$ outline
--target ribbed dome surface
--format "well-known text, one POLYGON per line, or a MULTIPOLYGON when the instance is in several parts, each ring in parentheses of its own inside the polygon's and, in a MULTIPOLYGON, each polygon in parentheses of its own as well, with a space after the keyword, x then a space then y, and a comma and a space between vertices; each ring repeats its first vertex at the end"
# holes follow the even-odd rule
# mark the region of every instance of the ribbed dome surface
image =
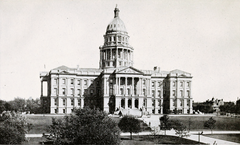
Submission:
POLYGON ((118 17, 116 17, 108 24, 106 32, 115 32, 116 31, 127 32, 125 25, 122 20, 118 17))

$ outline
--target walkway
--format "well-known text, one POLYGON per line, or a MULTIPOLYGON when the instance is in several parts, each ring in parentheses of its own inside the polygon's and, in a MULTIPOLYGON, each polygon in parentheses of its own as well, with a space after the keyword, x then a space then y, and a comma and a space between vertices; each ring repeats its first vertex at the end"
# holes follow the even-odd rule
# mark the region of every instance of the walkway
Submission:
MULTIPOLYGON (((213 145, 215 141, 217 144, 218 145, 240 145, 239 143, 232 142, 218 139, 208 137, 200 135, 200 142, 213 145)), ((193 140, 195 141, 199 141, 198 134, 197 136, 198 132, 196 131, 191 131, 189 137, 184 137, 187 139, 193 140)), ((240 134, 240 131, 213 131, 214 134, 240 134)), ((30 137, 28 138, 35 137, 42 137, 42 134, 26 134, 26 137, 30 137)), ((149 132, 141 132, 136 134, 134 133, 132 134, 136 136, 139 135, 150 135, 153 133, 149 132)), ((167 130, 166 133, 168 135, 176 136, 174 130, 167 130)), ((121 133, 121 136, 130 136, 130 133, 121 133)), ((202 133, 205 134, 211 134, 211 131, 206 131, 202 133)), ((161 131, 157 134, 161 134, 163 135, 165 131, 161 131)))

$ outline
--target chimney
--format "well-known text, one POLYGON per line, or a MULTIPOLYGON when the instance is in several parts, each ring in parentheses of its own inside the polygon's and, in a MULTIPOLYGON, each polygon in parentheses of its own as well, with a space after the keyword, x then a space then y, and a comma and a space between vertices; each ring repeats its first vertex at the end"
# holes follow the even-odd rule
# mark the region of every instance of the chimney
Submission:
POLYGON ((155 66, 153 69, 155 72, 160 72, 160 67, 155 66))
POLYGON ((156 65, 153 69, 155 72, 157 70, 157 66, 156 65))

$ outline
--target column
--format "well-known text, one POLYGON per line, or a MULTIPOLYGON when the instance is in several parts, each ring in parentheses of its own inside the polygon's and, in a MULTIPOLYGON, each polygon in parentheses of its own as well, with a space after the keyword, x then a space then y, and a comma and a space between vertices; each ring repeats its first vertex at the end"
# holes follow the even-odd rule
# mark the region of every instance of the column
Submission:
POLYGON ((41 79, 41 96, 43 96, 43 81, 41 79))
POLYGON ((120 96, 120 81, 121 77, 118 77, 118 93, 120 96))
POLYGON ((139 97, 139 102, 138 109, 142 108, 143 110, 143 98, 141 97, 139 97))
POLYGON ((111 61, 113 57, 112 56, 112 49, 110 49, 110 59, 111 61))
POLYGON ((109 94, 109 80, 110 79, 106 78, 106 84, 107 82, 106 86, 106 90, 108 96, 109 94))
POLYGON ((161 110, 161 114, 163 114, 163 99, 161 97, 160 108, 161 110))
POLYGON ((158 103, 158 99, 153 100, 155 101, 155 112, 154 110, 155 114, 158 114, 158 110, 159 108, 158 103))
POLYGON ((132 98, 132 109, 135 108, 135 98, 132 98))
POLYGON ((106 89, 107 82, 107 78, 104 77, 104 95, 107 95, 107 87, 106 89))
POLYGON ((115 78, 115 87, 116 85, 115 90, 115 95, 118 95, 118 83, 117 82, 118 78, 116 76, 115 78))
POLYGON ((127 93, 127 77, 125 77, 125 95, 129 95, 127 93))
POLYGON ((132 85, 131 94, 134 95, 134 77, 132 77, 132 85))
POLYGON ((142 84, 142 79, 144 78, 139 78, 140 80, 139 79, 140 83, 140 95, 142 95, 142 89, 143 91, 142 84))
POLYGON ((149 87, 148 92, 149 97, 151 94, 151 79, 148 79, 148 89, 149 87))
POLYGON ((192 99, 190 99, 190 114, 194 113, 193 112, 192 105, 192 99))
POLYGON ((124 100, 125 98, 125 109, 129 108, 128 107, 128 98, 125 97, 124 100))

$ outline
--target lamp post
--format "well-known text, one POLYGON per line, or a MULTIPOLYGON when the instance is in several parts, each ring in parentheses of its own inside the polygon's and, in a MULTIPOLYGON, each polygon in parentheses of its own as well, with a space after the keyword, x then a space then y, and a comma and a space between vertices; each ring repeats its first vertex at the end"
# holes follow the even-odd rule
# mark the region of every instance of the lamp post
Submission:
POLYGON ((203 134, 203 130, 202 132, 198 132, 198 141, 200 144, 200 134, 201 136, 203 134))

